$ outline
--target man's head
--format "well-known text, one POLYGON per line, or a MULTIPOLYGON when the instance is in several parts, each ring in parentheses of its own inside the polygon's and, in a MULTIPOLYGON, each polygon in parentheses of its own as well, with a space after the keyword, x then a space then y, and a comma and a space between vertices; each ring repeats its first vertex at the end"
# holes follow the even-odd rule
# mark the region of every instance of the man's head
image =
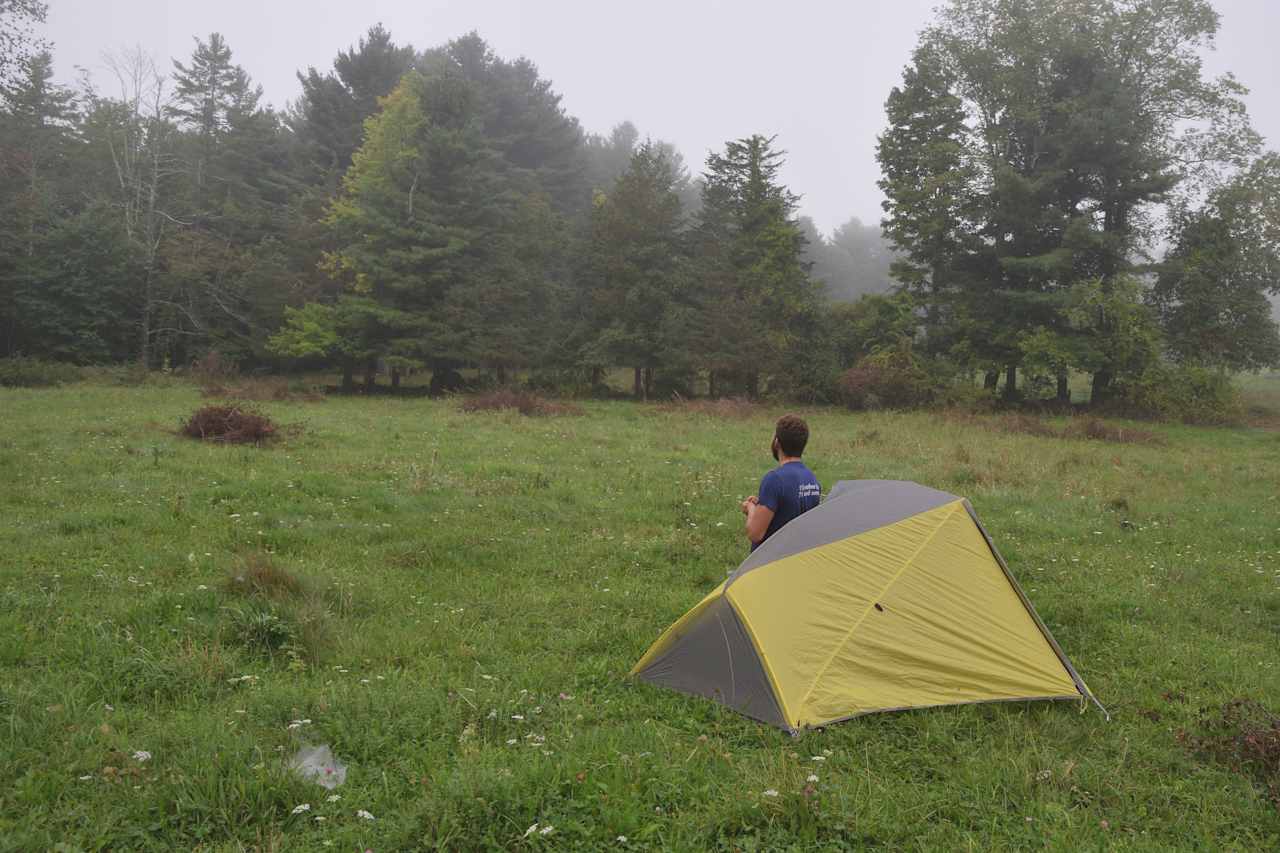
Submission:
POLYGON ((798 416, 791 414, 782 416, 777 422, 772 445, 772 450, 775 460, 785 457, 801 458, 809 437, 809 430, 805 421, 798 416))

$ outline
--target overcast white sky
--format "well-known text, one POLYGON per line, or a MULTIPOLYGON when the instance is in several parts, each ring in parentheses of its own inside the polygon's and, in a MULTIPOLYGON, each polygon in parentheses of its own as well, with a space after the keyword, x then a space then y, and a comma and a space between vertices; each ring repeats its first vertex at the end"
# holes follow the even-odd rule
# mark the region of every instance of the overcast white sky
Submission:
MULTIPOLYGON (((802 208, 826 232, 854 215, 872 223, 880 217, 874 144, 883 124, 883 104, 936 0, 789 0, 655 0, 626 4, 609 0, 345 0, 51 0, 48 27, 60 79, 72 81, 76 65, 88 69, 104 90, 109 82, 101 70, 102 51, 140 45, 160 59, 190 56, 193 35, 221 31, 233 49, 234 57, 264 88, 268 100, 279 107, 299 94, 295 71, 311 64, 326 70, 337 51, 352 44, 370 26, 381 21, 399 42, 425 49, 475 28, 503 56, 525 55, 534 60, 587 130, 604 132, 620 120, 631 119, 643 133, 674 141, 694 167, 725 140, 754 133, 775 134, 790 156, 784 178, 803 197, 802 208)), ((1215 0, 1223 19, 1217 51, 1206 63, 1214 73, 1231 69, 1252 91, 1248 103, 1256 125, 1273 147, 1280 147, 1280 0, 1215 0)))

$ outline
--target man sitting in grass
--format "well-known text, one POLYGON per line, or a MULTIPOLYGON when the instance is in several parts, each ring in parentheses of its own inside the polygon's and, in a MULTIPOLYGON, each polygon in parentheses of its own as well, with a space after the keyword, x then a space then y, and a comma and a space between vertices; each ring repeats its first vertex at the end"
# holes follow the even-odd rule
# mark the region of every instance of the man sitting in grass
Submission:
POLYGON ((806 422, 796 415, 784 415, 777 422, 771 448, 772 454, 779 465, 765 475, 761 482, 758 496, 753 495, 742 502, 741 506, 746 518, 746 532, 753 552, 761 544, 790 521, 819 504, 822 489, 815 476, 801 459, 810 434, 806 422))

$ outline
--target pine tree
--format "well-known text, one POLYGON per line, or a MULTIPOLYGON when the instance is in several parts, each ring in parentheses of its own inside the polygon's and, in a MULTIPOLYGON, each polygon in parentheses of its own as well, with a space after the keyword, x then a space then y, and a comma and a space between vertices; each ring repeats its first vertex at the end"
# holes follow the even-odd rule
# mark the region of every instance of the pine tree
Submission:
POLYGON ((668 154, 652 142, 645 142, 632 154, 629 165, 607 193, 599 194, 593 209, 585 288, 585 315, 592 331, 583 353, 585 362, 594 368, 625 364, 634 368, 634 394, 643 399, 655 391, 656 371, 672 369, 676 377, 687 371, 694 357, 689 343, 681 333, 681 303, 685 299, 686 269, 681 236, 682 220, 680 200, 675 190, 678 178, 668 154))
POLYGON ((773 148, 774 139, 756 135, 727 143, 724 153, 709 154, 704 180, 701 211, 691 239, 699 284, 699 331, 706 344, 703 360, 711 375, 712 394, 738 389, 757 397, 762 374, 783 382, 796 380, 793 357, 807 345, 802 333, 817 304, 818 290, 808 276, 803 256, 804 238, 793 216, 798 198, 777 180, 785 153, 773 148))
POLYGON ((362 141, 365 121, 379 110, 379 100, 388 95, 415 64, 416 55, 412 47, 395 45, 389 32, 380 24, 373 27, 352 47, 339 53, 334 59, 332 70, 322 75, 314 66, 297 74, 303 92, 288 121, 300 141, 309 181, 334 189, 362 141))

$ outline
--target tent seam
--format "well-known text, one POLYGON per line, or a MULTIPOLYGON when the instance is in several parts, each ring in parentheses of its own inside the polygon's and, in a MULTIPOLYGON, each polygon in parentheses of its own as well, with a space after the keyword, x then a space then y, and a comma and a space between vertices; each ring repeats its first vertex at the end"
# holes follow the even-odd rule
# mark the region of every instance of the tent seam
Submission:
POLYGON ((835 647, 815 676, 799 703, 801 710, 805 707, 813 691, 824 676, 834 659, 847 644, 855 632, 865 620, 879 598, 883 598, 886 592, 897 582, 918 556, 933 540, 962 504, 960 499, 948 505, 950 509, 930 534, 903 563, 901 567, 864 609, 862 613, 835 647))
POLYGON ((786 704, 785 699, 777 679, 756 635, 753 627, 743 611, 737 605, 726 588, 723 596, 736 616, 746 632, 772 690, 783 720, 792 727, 798 726, 798 721, 793 721, 786 704))

